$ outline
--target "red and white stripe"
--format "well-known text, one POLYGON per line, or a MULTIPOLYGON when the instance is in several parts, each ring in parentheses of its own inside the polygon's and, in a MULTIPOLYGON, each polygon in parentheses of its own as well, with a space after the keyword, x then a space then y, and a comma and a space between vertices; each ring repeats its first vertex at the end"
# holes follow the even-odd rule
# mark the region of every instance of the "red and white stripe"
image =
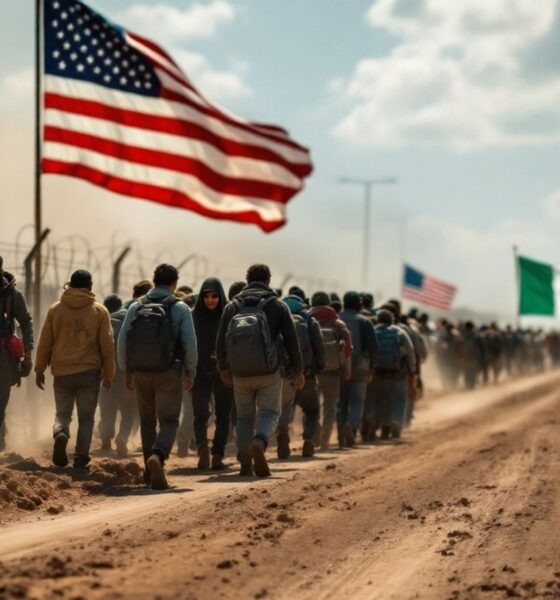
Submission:
POLYGON ((457 292, 456 287, 436 279, 426 274, 423 279, 423 284, 421 289, 414 286, 406 285, 403 286, 403 297, 409 300, 430 306, 446 310, 450 309, 453 301, 457 292))
POLYGON ((309 151, 292 140, 284 130, 276 126, 250 122, 235 116, 214 105, 198 92, 167 53, 149 41, 128 32, 127 42, 145 55, 154 63, 161 85, 160 97, 150 97, 121 91, 74 79, 47 75, 44 80, 44 127, 42 172, 81 178, 117 193, 191 210, 206 217, 256 224, 268 233, 286 223, 286 205, 293 196, 303 188, 304 179, 313 171, 309 151))

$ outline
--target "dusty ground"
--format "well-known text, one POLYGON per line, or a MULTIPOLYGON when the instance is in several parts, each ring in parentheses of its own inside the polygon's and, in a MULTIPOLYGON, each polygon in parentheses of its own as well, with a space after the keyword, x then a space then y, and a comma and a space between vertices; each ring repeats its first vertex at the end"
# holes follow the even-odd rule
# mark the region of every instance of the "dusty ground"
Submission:
MULTIPOLYGON (((545 374, 518 380, 484 390, 431 399, 422 406, 413 427, 400 445, 375 445, 321 455, 310 461, 297 459, 275 464, 273 479, 243 481, 232 471, 219 476, 196 473, 193 458, 170 463, 172 490, 154 494, 118 480, 114 486, 98 483, 94 494, 83 487, 88 481, 69 481, 64 494, 43 501, 32 516, 19 521, 0 528, 0 598, 245 598, 302 599, 330 598, 429 599, 560 598, 560 374, 545 374), (76 497, 71 514, 49 515, 44 506, 76 497)), ((20 477, 42 479, 37 473, 53 473, 40 467, 30 470, 12 468, 20 477)))

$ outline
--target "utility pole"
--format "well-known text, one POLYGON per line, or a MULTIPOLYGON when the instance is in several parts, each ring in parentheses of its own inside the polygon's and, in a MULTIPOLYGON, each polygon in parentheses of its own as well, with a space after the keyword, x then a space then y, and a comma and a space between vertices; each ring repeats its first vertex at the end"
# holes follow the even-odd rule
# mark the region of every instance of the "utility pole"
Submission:
POLYGON ((359 185, 363 187, 365 195, 364 218, 363 245, 362 272, 362 281, 363 291, 367 291, 369 280, 370 238, 371 228, 371 190, 373 186, 384 185, 392 185, 397 183, 397 179, 393 177, 387 177, 371 179, 361 178, 343 177, 339 179, 341 183, 348 184, 359 185))

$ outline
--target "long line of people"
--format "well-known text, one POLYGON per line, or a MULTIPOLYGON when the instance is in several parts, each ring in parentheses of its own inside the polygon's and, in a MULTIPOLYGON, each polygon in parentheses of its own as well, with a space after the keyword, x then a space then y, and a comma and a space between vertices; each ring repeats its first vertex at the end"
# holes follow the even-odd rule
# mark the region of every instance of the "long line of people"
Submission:
MULTIPOLYGON (((101 304, 96 301, 91 273, 81 270, 74 272, 60 299, 49 309, 41 333, 35 359, 36 384, 44 390, 46 368, 51 367, 56 408, 52 462, 61 468, 67 465, 72 412, 77 408, 78 424, 73 467, 87 470, 94 429, 95 414, 99 400, 101 450, 110 451, 114 442, 118 457, 126 457, 135 422, 139 422, 146 484, 157 490, 167 488, 165 465, 176 442, 181 457, 196 449, 199 470, 224 470, 227 443, 234 435, 241 476, 270 476, 266 449, 275 440, 278 459, 288 459, 291 453, 290 431, 297 406, 303 414, 302 457, 312 458, 317 448, 328 451, 335 431, 339 448, 353 447, 359 434, 363 442, 398 439, 412 420, 414 404, 423 394, 422 367, 430 351, 434 354, 445 387, 454 388, 463 377, 467 389, 506 370, 542 368, 546 346, 555 365, 560 362, 560 335, 498 329, 496 325, 476 330, 470 321, 456 326, 442 319, 433 330, 427 317, 414 310, 404 316, 399 300, 391 300, 375 310, 372 295, 347 292, 342 300, 335 294, 316 292, 309 300, 302 288, 292 286, 286 296, 270 287, 271 273, 267 265, 255 264, 248 269, 245 281, 232 284, 227 297, 219 279, 205 279, 197 295, 189 286, 178 287, 178 269, 165 263, 156 267, 152 281, 139 281, 134 287, 131 300, 124 303, 114 293, 101 304), (212 445, 208 439, 210 418, 214 420, 212 445), (117 413, 121 420, 116 430, 117 413)), ((33 338, 25 300, 17 295, 18 312, 10 316, 3 301, 0 323, 13 335, 18 321, 24 333, 24 347, 18 359, 19 371, 29 370, 33 338)))

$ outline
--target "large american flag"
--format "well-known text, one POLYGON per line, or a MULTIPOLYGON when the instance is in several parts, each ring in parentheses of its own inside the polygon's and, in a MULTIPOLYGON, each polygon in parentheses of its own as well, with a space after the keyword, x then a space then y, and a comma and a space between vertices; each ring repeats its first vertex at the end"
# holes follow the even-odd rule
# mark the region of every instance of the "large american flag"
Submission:
POLYGON ((78 0, 44 0, 44 134, 42 152, 42 172, 81 178, 117 193, 191 210, 207 217, 255 224, 269 233, 286 223, 286 204, 301 189, 312 168, 309 151, 292 140, 284 129, 272 125, 250 122, 229 113, 207 100, 192 84, 172 58, 157 45, 110 22, 78 0))
POLYGON ((408 265, 404 265, 403 290, 403 297, 412 301, 442 309, 448 310, 451 306, 457 291, 456 287, 421 272, 408 265))

